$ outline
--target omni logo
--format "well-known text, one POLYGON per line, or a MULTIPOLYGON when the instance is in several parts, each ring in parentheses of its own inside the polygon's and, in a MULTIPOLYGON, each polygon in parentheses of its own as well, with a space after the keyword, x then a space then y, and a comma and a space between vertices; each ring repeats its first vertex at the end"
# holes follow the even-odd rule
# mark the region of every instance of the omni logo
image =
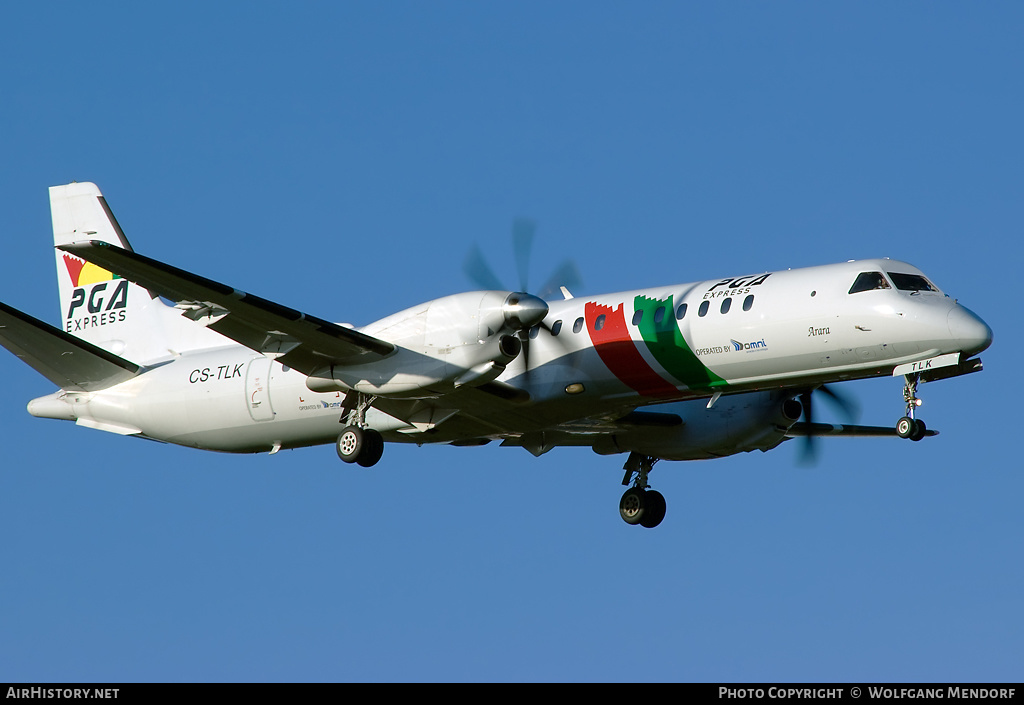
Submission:
POLYGON ((736 352, 745 351, 754 351, 767 348, 766 342, 762 339, 758 341, 749 342, 745 343, 730 339, 730 341, 736 352))

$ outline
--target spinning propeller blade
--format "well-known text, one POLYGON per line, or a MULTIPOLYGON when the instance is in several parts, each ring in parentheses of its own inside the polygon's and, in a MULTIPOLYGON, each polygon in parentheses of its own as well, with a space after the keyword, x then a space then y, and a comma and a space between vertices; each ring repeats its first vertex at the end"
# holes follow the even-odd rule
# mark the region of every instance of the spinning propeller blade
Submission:
MULTIPOLYGON (((530 261, 537 228, 536 221, 518 216, 514 221, 512 231, 513 251, 519 282, 519 292, 528 293, 530 261)), ((463 271, 472 282, 482 288, 490 290, 510 290, 495 273, 483 254, 479 246, 474 244, 470 249, 463 264, 463 271)), ((582 286, 582 279, 577 266, 573 260, 567 258, 554 271, 536 295, 543 299, 555 294, 562 285, 571 290, 582 286)))
MULTIPOLYGON (((855 423, 859 414, 859 405, 848 395, 842 394, 827 386, 823 385, 816 389, 803 392, 800 396, 800 402, 803 409, 803 421, 809 425, 814 423, 813 403, 812 398, 814 391, 820 391, 829 399, 848 423, 855 423)), ((810 465, 815 463, 817 459, 817 441, 815 436, 809 434, 804 436, 800 457, 801 464, 810 465)))
POLYGON ((463 265, 463 271, 473 283, 486 290, 506 290, 484 257, 478 245, 474 245, 468 253, 463 265))
POLYGON ((547 298, 559 291, 559 287, 563 286, 572 291, 578 289, 582 284, 582 279, 578 269, 574 261, 569 258, 562 263, 548 279, 544 285, 537 294, 543 298, 547 298))
POLYGON ((519 277, 520 291, 528 292, 528 271, 536 229, 536 222, 520 217, 514 220, 513 227, 513 241, 514 253, 519 277))

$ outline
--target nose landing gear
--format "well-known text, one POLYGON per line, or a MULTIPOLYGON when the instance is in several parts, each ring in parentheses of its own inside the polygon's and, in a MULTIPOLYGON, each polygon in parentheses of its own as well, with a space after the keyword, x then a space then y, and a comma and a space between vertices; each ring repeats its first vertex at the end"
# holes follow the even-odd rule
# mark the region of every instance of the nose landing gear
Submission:
POLYGON ((662 494, 649 488, 647 477, 658 458, 631 452, 624 466, 626 472, 622 484, 628 486, 636 473, 636 478, 632 487, 623 494, 619 506, 620 516, 627 524, 653 528, 660 524, 666 513, 666 501, 662 494))
POLYGON ((919 441, 927 435, 927 429, 923 420, 916 419, 915 414, 917 407, 921 405, 921 401, 916 395, 920 375, 915 373, 911 375, 905 375, 904 398, 906 405, 906 415, 898 420, 896 427, 897 434, 902 438, 907 438, 913 441, 919 441))

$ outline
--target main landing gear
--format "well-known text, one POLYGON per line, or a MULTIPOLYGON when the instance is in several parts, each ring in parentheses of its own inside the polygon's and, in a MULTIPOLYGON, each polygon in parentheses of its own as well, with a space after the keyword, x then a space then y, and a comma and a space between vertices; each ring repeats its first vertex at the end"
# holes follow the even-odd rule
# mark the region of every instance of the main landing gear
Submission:
POLYGON ((626 472, 622 484, 628 486, 635 475, 634 485, 623 494, 619 506, 620 515, 627 524, 653 528, 659 525, 666 515, 666 501, 662 494, 649 488, 647 476, 658 459, 635 452, 631 452, 624 466, 626 472))
POLYGON ((356 425, 349 425, 339 435, 336 442, 337 451, 340 459, 347 463, 356 463, 364 467, 370 467, 374 465, 381 459, 384 449, 384 440, 379 432, 370 428, 362 428, 356 425))
POLYGON ((920 378, 919 374, 905 375, 904 398, 906 405, 906 415, 898 420, 896 427, 897 434, 902 438, 907 438, 913 441, 919 441, 925 437, 927 429, 923 420, 916 419, 915 414, 917 407, 921 406, 921 401, 916 395, 918 382, 920 378))
POLYGON ((341 424, 350 421, 338 437, 336 443, 336 448, 339 458, 344 462, 350 464, 354 463, 364 467, 370 467, 374 465, 381 459, 384 449, 384 441, 380 432, 366 426, 365 417, 366 411, 372 404, 374 397, 357 392, 354 407, 340 419, 341 424), (354 415, 355 419, 350 418, 354 415))

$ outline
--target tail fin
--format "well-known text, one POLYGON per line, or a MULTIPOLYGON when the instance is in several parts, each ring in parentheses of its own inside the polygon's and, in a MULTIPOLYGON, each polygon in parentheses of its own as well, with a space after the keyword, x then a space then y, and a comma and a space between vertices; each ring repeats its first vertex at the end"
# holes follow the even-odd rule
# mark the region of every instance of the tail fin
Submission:
MULTIPOLYGON (((146 289, 102 268, 59 250, 55 250, 63 327, 67 333, 117 355, 143 364, 168 357, 175 351, 172 333, 182 329, 182 320, 178 312, 146 289)), ((87 240, 100 240, 131 251, 130 245, 98 187, 92 183, 84 182, 51 187, 49 191, 55 247, 87 240)))

